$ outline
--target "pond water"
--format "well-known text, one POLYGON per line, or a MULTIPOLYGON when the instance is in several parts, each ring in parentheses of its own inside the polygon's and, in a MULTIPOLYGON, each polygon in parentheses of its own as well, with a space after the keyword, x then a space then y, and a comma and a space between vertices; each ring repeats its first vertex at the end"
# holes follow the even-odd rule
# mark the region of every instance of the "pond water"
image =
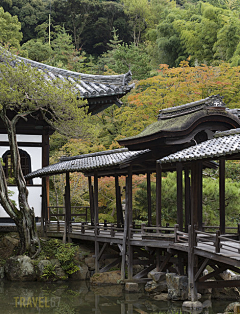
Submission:
MULTIPOLYGON (((124 293, 121 286, 93 287, 89 285, 89 282, 78 282, 50 283, 28 282, 12 282, 2 281, 0 284, 0 313, 8 314, 29 313, 74 314, 80 313, 83 314, 130 314, 137 313, 141 314, 152 313, 174 313, 181 312, 182 302, 158 301, 151 298, 145 293, 143 288, 139 293, 124 293)), ((212 306, 203 310, 202 313, 222 313, 230 301, 217 301, 213 302, 207 301, 207 304, 212 306)))

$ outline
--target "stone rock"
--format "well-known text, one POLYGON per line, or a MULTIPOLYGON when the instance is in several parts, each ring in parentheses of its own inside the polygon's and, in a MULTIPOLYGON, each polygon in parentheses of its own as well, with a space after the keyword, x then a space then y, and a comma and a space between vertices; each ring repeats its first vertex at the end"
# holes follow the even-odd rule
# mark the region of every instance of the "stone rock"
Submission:
POLYGON ((11 280, 12 281, 33 281, 37 279, 37 275, 35 270, 31 259, 27 256, 23 256, 19 255, 20 256, 15 256, 8 259, 5 265, 5 272, 7 279, 11 280))
POLYGON ((230 300, 236 300, 240 298, 240 293, 238 289, 234 287, 231 287, 227 288, 222 288, 224 289, 214 288, 212 290, 212 296, 211 294, 212 299, 230 300))
POLYGON ((118 270, 114 271, 113 271, 101 273, 95 273, 90 279, 90 283, 93 285, 108 285, 117 284, 120 282, 121 278, 121 272, 118 270))
POLYGON ((168 301, 169 300, 168 295, 168 293, 162 293, 158 295, 156 295, 152 298, 154 298, 154 300, 161 301, 168 301))
POLYGON ((19 240, 15 234, 11 235, 10 233, 9 235, 5 235, 5 236, 1 238, 0 245, 0 255, 2 259, 7 259, 11 257, 17 250, 19 246, 19 240))
POLYGON ((134 283, 128 282, 125 284, 125 290, 129 292, 138 292, 139 288, 139 287, 138 283, 134 283))
POLYGON ((86 257, 88 258, 84 258, 86 259, 84 260, 86 265, 88 266, 89 270, 94 270, 95 268, 95 258, 91 257, 86 257))
POLYGON ((160 281, 159 283, 154 281, 150 281, 146 283, 145 287, 145 291, 151 293, 156 293, 158 294, 164 292, 168 292, 168 289, 166 281, 160 281))
POLYGON ((155 268, 154 270, 148 273, 148 278, 152 279, 153 281, 158 282, 165 281, 166 279, 166 273, 164 272, 157 272, 155 268))
MULTIPOLYGON (((235 302, 231 303, 225 308, 224 313, 234 312, 235 314, 235 311, 238 310, 236 309, 240 307, 240 303, 238 302, 235 302)), ((236 312, 236 313, 240 313, 238 312, 236 312)))
POLYGON ((78 271, 70 275, 69 278, 71 280, 88 280, 90 278, 89 269, 88 271, 88 266, 84 264, 80 265, 78 265, 79 269, 78 271))
POLYGON ((167 273, 166 276, 166 281, 168 289, 168 295, 169 299, 174 300, 187 300, 188 298, 188 280, 187 276, 181 276, 177 275, 174 273, 167 273))
POLYGON ((4 267, 2 267, 4 266, 0 267, 0 279, 3 279, 5 276, 4 271, 4 267))
MULTIPOLYGON (((114 290, 112 286, 108 286, 104 285, 106 286, 91 286, 90 288, 92 292, 94 292, 95 295, 105 296, 116 297, 121 298, 123 294, 123 285, 115 285, 114 288, 114 290)), ((134 293, 133 295, 135 295, 134 293)))
POLYGON ((204 309, 205 308, 211 308, 212 307, 212 303, 211 300, 206 300, 202 303, 204 309))
POLYGON ((186 301, 184 302, 183 303, 183 308, 186 308, 196 310, 201 310, 203 307, 202 303, 199 301, 191 302, 193 301, 186 301))
POLYGON ((46 267, 51 264, 50 260, 40 260, 37 266, 37 274, 38 280, 41 280, 42 278, 42 276, 44 272, 45 267, 46 267))

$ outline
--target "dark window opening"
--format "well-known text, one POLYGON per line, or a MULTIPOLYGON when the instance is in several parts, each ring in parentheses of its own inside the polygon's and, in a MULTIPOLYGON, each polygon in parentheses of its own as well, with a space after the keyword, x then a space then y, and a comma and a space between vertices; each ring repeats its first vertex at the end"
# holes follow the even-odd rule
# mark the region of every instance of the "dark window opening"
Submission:
MULTIPOLYGON (((7 150, 2 157, 3 163, 3 167, 6 178, 8 182, 8 184, 13 185, 17 184, 15 182, 13 167, 13 165, 10 150, 7 150)), ((27 152, 20 149, 19 150, 21 162, 21 166, 22 170, 24 176, 31 172, 31 159, 28 153, 27 152)), ((27 181, 27 185, 32 185, 33 183, 32 179, 28 180, 27 181)))

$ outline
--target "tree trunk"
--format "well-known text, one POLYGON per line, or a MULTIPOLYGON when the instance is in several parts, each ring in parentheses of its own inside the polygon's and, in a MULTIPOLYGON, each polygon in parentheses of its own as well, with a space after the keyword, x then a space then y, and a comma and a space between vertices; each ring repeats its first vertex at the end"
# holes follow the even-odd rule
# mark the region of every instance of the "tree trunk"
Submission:
POLYGON ((7 183, 5 174, 1 163, 0 168, 0 202, 2 206, 8 214, 14 221, 17 227, 18 232, 20 237, 20 254, 27 252, 33 256, 37 255, 40 251, 40 243, 37 232, 36 227, 34 211, 35 210, 31 209, 28 203, 28 192, 25 179, 22 172, 20 156, 17 143, 16 134, 16 124, 21 116, 15 116, 11 121, 7 118, 6 114, 3 109, 0 116, 6 128, 8 135, 9 142, 14 173, 14 176, 18 190, 18 207, 9 199, 8 194, 7 183))

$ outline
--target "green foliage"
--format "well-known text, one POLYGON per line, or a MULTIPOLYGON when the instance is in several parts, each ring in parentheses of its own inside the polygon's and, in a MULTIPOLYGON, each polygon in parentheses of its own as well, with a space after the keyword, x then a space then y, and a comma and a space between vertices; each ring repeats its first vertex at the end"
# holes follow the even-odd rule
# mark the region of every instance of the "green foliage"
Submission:
POLYGON ((31 39, 22 45, 21 50, 21 54, 24 54, 24 56, 32 60, 39 62, 43 62, 49 59, 49 57, 51 54, 51 48, 50 48, 48 43, 43 43, 41 39, 31 39), (26 55, 23 53, 26 52, 26 55))
MULTIPOLYGON (((215 176, 207 177, 209 176, 203 178, 203 221, 207 226, 219 225, 219 185, 218 176, 216 173, 215 176)), ((173 225, 176 221, 177 205, 177 186, 176 173, 168 173, 166 177, 163 178, 162 187, 162 222, 163 226, 167 222, 173 225)), ((226 213, 226 225, 231 226, 236 225, 239 220, 240 216, 240 182, 238 181, 233 182, 230 178, 226 178, 226 187, 225 191, 226 195, 225 199, 226 213)), ((138 218, 147 221, 147 187, 146 182, 139 185, 139 189, 135 197, 136 205, 138 212, 138 218)), ((156 187, 155 182, 151 182, 151 187, 152 193, 151 197, 152 205, 152 218, 155 219, 156 211, 156 187)), ((232 165, 227 167, 227 174, 235 179, 239 178, 233 169, 236 167, 232 165)), ((184 190, 184 183, 183 188, 184 190)))
POLYGON ((100 213, 99 216, 99 222, 103 223, 105 219, 108 223, 113 223, 117 220, 112 216, 113 215, 100 213))
POLYGON ((36 35, 36 29, 35 31, 36 26, 41 24, 48 19, 49 7, 49 2, 44 1, 40 0, 10 0, 12 1, 5 0, 1 0, 1 4, 5 10, 9 12, 12 15, 17 15, 22 27, 23 37, 23 43, 31 39, 34 39, 36 35))
POLYGON ((20 32, 21 28, 21 24, 18 20, 17 16, 11 16, 11 14, 7 12, 4 12, 4 8, 0 7, 0 44, 17 48, 19 48, 19 44, 22 38, 22 33, 20 32))
MULTIPOLYGON (((172 224, 176 223, 177 193, 177 188, 176 173, 168 173, 166 177, 163 178, 162 191, 162 224, 168 223, 172 224)), ((146 181, 138 185, 138 190, 136 194, 135 199, 136 204, 135 207, 137 210, 137 219, 143 221, 147 221, 147 207, 148 209, 147 202, 147 185, 146 181)), ((155 182, 151 182, 151 199, 152 221, 155 225, 156 213, 156 186, 155 182)))
MULTIPOLYGON (((0 98, 1 114, 8 110, 14 113, 16 121, 21 118, 27 119, 29 115, 33 115, 40 111, 43 117, 49 125, 66 135, 74 137, 89 137, 92 132, 90 130, 95 127, 90 122, 90 116, 85 113, 85 108, 78 108, 86 103, 81 99, 77 99, 77 95, 72 90, 69 82, 56 79, 50 83, 46 84, 43 74, 30 66, 22 62, 13 67, 6 63, 0 63, 0 71, 4 74, 0 82, 0 87, 1 91, 0 98)), ((5 54, 6 61, 8 61, 8 56, 1 47, 1 54, 5 54)), ((13 61, 14 57, 9 58, 9 62, 13 61)))
POLYGON ((63 270, 68 274, 72 274, 77 271, 78 271, 79 267, 74 263, 73 259, 75 255, 77 248, 77 247, 72 245, 72 243, 68 243, 64 245, 58 245, 57 251, 55 255, 56 257, 59 261, 63 270))
POLYGON ((50 280, 52 279, 56 276, 56 272, 55 271, 56 265, 50 264, 49 264, 45 266, 42 274, 42 277, 47 278, 45 279, 50 280))
MULTIPOLYGON (((77 250, 77 246, 75 246, 71 243, 64 244, 58 240, 56 239, 52 239, 45 241, 41 241, 41 245, 42 249, 41 256, 48 259, 58 259, 63 270, 68 274, 72 274, 78 270, 79 269, 77 265, 75 264, 74 257, 77 250)), ((45 277, 49 277, 54 275, 55 266, 49 264, 44 269, 44 274, 45 277)))

